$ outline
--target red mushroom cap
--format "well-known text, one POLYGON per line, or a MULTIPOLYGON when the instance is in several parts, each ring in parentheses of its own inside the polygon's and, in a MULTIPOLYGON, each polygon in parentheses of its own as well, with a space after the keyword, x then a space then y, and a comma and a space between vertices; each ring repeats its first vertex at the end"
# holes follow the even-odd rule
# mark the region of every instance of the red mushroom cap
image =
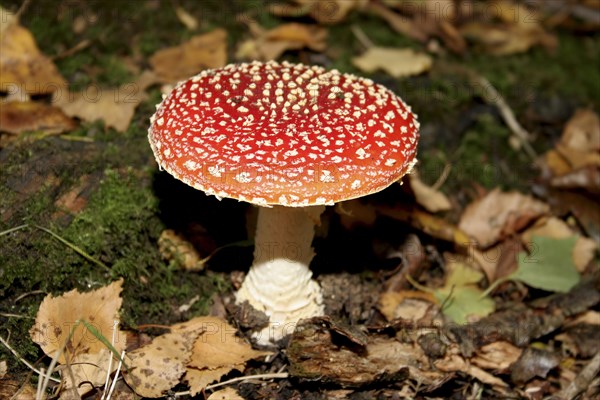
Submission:
POLYGON ((254 62, 249 64, 234 64, 218 69, 205 71, 177 86, 158 107, 150 123, 149 140, 158 164, 178 179, 208 194, 237 199, 260 205, 304 206, 333 203, 380 191, 407 173, 415 162, 418 133, 418 122, 408 106, 390 90, 370 80, 316 66, 271 62, 254 62))

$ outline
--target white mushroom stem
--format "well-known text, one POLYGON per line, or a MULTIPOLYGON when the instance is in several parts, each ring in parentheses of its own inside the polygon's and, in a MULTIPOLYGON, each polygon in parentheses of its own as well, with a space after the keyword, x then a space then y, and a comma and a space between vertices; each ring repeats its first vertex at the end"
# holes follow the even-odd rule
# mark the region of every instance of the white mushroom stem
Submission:
POLYGON ((255 333, 255 337, 260 344, 272 343, 292 333, 298 320, 323 314, 322 296, 321 287, 312 279, 312 273, 309 267, 314 255, 312 247, 315 223, 325 207, 290 208, 277 206, 270 208, 263 207, 259 209, 255 241, 254 261, 252 266, 236 296, 236 300, 240 304, 246 301, 256 309, 265 313, 270 319, 269 324, 264 330, 255 333))

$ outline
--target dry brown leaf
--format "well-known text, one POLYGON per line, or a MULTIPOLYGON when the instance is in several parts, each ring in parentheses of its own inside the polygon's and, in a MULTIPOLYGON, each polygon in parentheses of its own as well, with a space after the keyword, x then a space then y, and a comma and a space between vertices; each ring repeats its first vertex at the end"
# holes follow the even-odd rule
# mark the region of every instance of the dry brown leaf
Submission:
MULTIPOLYGON (((119 320, 118 312, 122 303, 121 295, 123 280, 121 279, 107 286, 85 293, 80 293, 75 289, 57 297, 50 295, 46 296, 40 306, 34 326, 30 330, 30 335, 33 341, 38 344, 48 357, 54 357, 56 352, 67 342, 65 350, 58 359, 59 363, 66 364, 66 354, 70 360, 77 355, 97 353, 106 348, 104 344, 85 328, 83 324, 77 324, 77 321, 85 321, 94 326, 94 328, 110 342, 112 338, 115 325, 119 320), (68 338, 72 331, 72 337, 68 338)), ((116 351, 121 351, 125 345, 125 336, 124 332, 118 332, 114 345, 116 351)))
POLYGON ((205 317, 204 331, 198 338, 194 344, 192 357, 187 365, 199 369, 211 369, 232 366, 242 365, 249 360, 267 356, 270 352, 259 351, 255 350, 242 338, 236 336, 237 330, 222 319, 217 317, 205 317))
POLYGON ((540 221, 534 226, 525 231, 522 236, 523 244, 528 244, 532 242, 533 236, 539 236, 548 237, 556 239, 562 239, 577 235, 577 240, 574 247, 573 254, 573 261, 575 266, 579 272, 583 272, 590 261, 594 259, 595 253, 598 248, 598 244, 593 239, 585 237, 579 235, 562 220, 555 217, 550 217, 540 221))
POLYGON ((517 26, 510 27, 504 26, 499 27, 479 22, 474 22, 460 27, 461 34, 470 41, 480 44, 485 52, 495 55, 508 55, 526 52, 532 47, 538 44, 541 40, 539 31, 523 31, 523 29, 517 26))
POLYGON ((187 271, 201 271, 204 267, 204 261, 191 243, 186 240, 182 236, 177 234, 174 230, 167 229, 162 232, 158 240, 159 250, 160 253, 163 258, 169 261, 173 260, 187 271))
POLYGON ((64 89, 67 84, 52 61, 39 50, 32 34, 15 20, 8 17, 12 15, 0 7, 0 14, 3 20, 2 28, 0 32, 0 77, 0 91, 9 92, 19 92, 31 94, 45 94, 64 89))
POLYGON ((417 171, 413 170, 409 177, 410 186, 413 191, 417 202, 428 211, 433 213, 437 212, 450 210, 452 206, 449 200, 445 194, 429 186, 422 182, 417 171))
POLYGON ((436 301, 431 293, 416 291, 406 291, 392 292, 388 291, 382 293, 378 301, 378 310, 390 321, 400 318, 409 321, 418 321, 425 317, 436 301))
POLYGON ((422 24, 418 24, 412 19, 408 18, 393 11, 381 4, 377 2, 372 1, 368 3, 367 10, 382 18, 389 24, 392 29, 401 34, 421 42, 426 42, 429 34, 422 30, 422 24))
POLYGON ((87 90, 83 92, 54 94, 53 104, 63 110, 68 116, 80 118, 85 121, 91 122, 102 119, 107 127, 111 127, 120 132, 126 131, 134 115, 135 110, 140 103, 145 99, 146 95, 145 90, 151 85, 156 82, 156 78, 151 71, 145 71, 136 82, 125 84, 118 88, 101 89, 96 87, 87 90))
POLYGON ((245 400, 238 393, 235 389, 231 388, 226 388, 213 393, 206 399, 208 400, 245 400))
POLYGON ((7 363, 5 360, 1 360, 3 361, 0 361, 0 379, 4 378, 6 375, 8 371, 7 363))
POLYGON ((306 47, 315 51, 323 51, 326 47, 327 32, 325 28, 312 25, 308 25, 297 23, 289 23, 280 25, 270 30, 266 30, 261 27, 254 21, 249 21, 248 23, 254 38, 241 43, 236 53, 236 59, 253 59, 265 61, 278 59, 286 50, 298 50, 306 47))
POLYGON ((172 332, 196 332, 200 334, 193 345, 192 354, 187 366, 185 379, 188 383, 193 394, 199 393, 209 384, 217 380, 234 369, 243 370, 247 361, 268 355, 269 352, 253 350, 250 345, 241 338, 236 336, 237 330, 220 317, 204 316, 171 326, 172 332))
POLYGON ((499 189, 495 189, 482 198, 475 201, 467 206, 460 219, 459 228, 477 241, 480 247, 486 248, 492 245, 502 238, 519 231, 541 216, 549 212, 549 206, 533 197, 516 192, 503 192, 499 189))
POLYGON ((180 378, 186 373, 186 365, 191 356, 194 343, 201 331, 184 331, 167 333, 157 337, 149 344, 128 353, 126 360, 129 370, 123 377, 138 395, 146 397, 161 397, 168 390, 180 382, 180 378))
POLYGON ((353 64, 364 72, 371 73, 381 68, 390 75, 396 78, 408 76, 417 75, 430 69, 432 65, 432 59, 428 54, 416 52, 409 48, 399 49, 401 48, 394 48, 372 47, 360 56, 352 59, 353 64))
POLYGON ((350 11, 354 9, 363 9, 369 0, 330 0, 325 2, 320 0, 295 0, 295 4, 274 4, 269 8, 272 13, 278 16, 287 17, 297 17, 303 15, 308 15, 321 24, 335 24, 343 21, 350 11))
POLYGON ((470 359, 473 364, 483 369, 492 370, 499 372, 505 372, 513 363, 517 361, 523 350, 506 341, 498 341, 483 346, 477 350, 476 355, 470 359))
POLYGON ((231 367, 230 366, 213 369, 203 369, 201 370, 187 367, 186 373, 183 379, 189 386, 191 395, 194 396, 200 393, 209 385, 221 379, 225 375, 235 369, 240 370, 244 369, 244 365, 240 365, 231 367))
POLYGON ((218 68, 224 66, 227 61, 227 32, 223 29, 219 28, 205 34, 192 37, 190 40, 178 46, 166 48, 158 51, 151 56, 149 61, 156 75, 160 78, 161 82, 170 83, 185 79, 200 72, 201 70, 209 68, 218 68))
POLYGON ((29 131, 40 131, 51 134, 54 133, 60 133, 74 129, 76 124, 73 120, 65 115, 61 109, 44 103, 28 101, 24 102, 16 101, 2 103, 0 110, 0 131, 16 134, 29 131))
POLYGON ((433 361, 434 366, 441 371, 448 372, 460 372, 465 373, 477 379, 486 384, 499 387, 505 387, 508 385, 504 381, 498 378, 478 367, 470 364, 470 363, 460 356, 456 354, 449 354, 444 358, 433 361))
MULTIPOLYGON (((75 388, 80 397, 91 391, 96 387, 100 387, 104 385, 110 360, 113 356, 112 352, 105 348, 96 353, 92 354, 80 354, 73 358, 68 365, 61 366, 61 374, 63 386, 63 390, 68 391, 75 388), (68 367, 70 371, 64 371, 68 367), (74 383, 71 377, 75 379, 74 383)), ((111 367, 111 373, 115 371, 119 361, 113 360, 111 367)))
POLYGON ((566 125, 561 138, 561 144, 568 148, 582 152, 600 151, 600 117, 594 111, 587 109, 579 109, 571 118, 566 125))

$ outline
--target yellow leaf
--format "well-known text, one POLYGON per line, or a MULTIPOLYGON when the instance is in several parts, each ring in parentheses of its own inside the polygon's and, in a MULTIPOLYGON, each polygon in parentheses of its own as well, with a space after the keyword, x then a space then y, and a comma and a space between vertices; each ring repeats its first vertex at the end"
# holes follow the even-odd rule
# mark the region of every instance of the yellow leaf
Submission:
MULTIPOLYGON (((122 303, 121 295, 123 280, 121 279, 107 286, 85 293, 79 293, 76 289, 57 297, 50 295, 46 296, 40 306, 34 325, 30 330, 30 334, 33 341, 38 344, 48 357, 54 357, 56 352, 66 344, 65 350, 58 359, 59 363, 65 364, 68 356, 70 360, 79 355, 98 353, 107 347, 81 324, 76 322, 83 320, 93 326, 105 338, 110 342, 113 335, 113 329, 119 320, 118 312, 122 303)), ((123 332, 118 332, 114 346, 118 352, 125 347, 125 336, 123 332)))
POLYGON ((371 47, 362 55, 352 59, 353 64, 364 72, 371 73, 381 68, 390 75, 397 78, 406 76, 417 75, 430 69, 432 65, 432 58, 428 55, 424 53, 418 53, 411 49, 388 48, 378 47, 371 47))
POLYGON ((194 36, 188 41, 178 46, 166 48, 158 51, 150 57, 149 61, 154 71, 163 83, 170 83, 189 78, 189 77, 198 73, 204 69, 221 67, 225 65, 227 61, 227 32, 223 29, 219 28, 205 34, 194 36))
POLYGON ((74 129, 76 125, 74 121, 65 115, 61 109, 44 103, 27 101, 26 102, 12 101, 11 102, 3 103, 0 108, 0 131, 16 134, 28 131, 42 131, 46 133, 59 133, 74 129))
POLYGON ((194 396, 201 392, 210 384, 221 379, 225 375, 235 369, 240 370, 244 370, 244 364, 240 365, 223 367, 214 369, 203 369, 201 370, 188 367, 184 379, 190 388, 191 395, 194 396))
POLYGON ((436 190, 422 182, 417 172, 413 171, 409 176, 410 185, 416 199, 416 201, 428 211, 433 213, 437 212, 450 210, 452 207, 450 202, 446 195, 438 190, 436 190))
POLYGON ((184 331, 167 333, 157 337, 149 344, 128 353, 126 357, 129 370, 123 377, 138 395, 146 397, 159 397, 178 383, 186 371, 186 365, 191 356, 191 352, 194 342, 200 333, 199 331, 184 331))
POLYGON ((298 50, 306 47, 315 51, 323 51, 326 47, 327 32, 324 28, 313 25, 308 25, 297 23, 282 24, 270 30, 265 30, 253 21, 249 22, 254 38, 243 42, 238 48, 236 54, 236 58, 241 59, 255 59, 265 61, 278 59, 286 50, 298 50))
MULTIPOLYGON (((47 94, 66 87, 67 83, 58 71, 54 63, 39 50, 32 34, 26 29, 19 25, 15 19, 11 22, 3 23, 0 32, 0 91, 12 93, 19 92, 33 94, 47 94)), ((0 8, 2 19, 7 18, 11 14, 0 8)))

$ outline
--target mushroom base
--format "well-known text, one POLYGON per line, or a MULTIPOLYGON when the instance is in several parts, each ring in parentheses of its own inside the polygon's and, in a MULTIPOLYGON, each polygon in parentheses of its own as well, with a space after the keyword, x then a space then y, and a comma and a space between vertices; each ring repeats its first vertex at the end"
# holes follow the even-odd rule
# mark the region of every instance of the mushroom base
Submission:
POLYGON ((312 279, 312 273, 308 266, 314 256, 312 245, 315 223, 325 207, 291 208, 282 207, 264 208, 259 209, 255 241, 254 262, 241 287, 236 295, 236 302, 242 304, 245 300, 256 309, 265 313, 269 318, 269 325, 261 331, 255 332, 254 336, 258 343, 263 344, 273 343, 293 332, 298 320, 324 314, 321 287, 312 279))

